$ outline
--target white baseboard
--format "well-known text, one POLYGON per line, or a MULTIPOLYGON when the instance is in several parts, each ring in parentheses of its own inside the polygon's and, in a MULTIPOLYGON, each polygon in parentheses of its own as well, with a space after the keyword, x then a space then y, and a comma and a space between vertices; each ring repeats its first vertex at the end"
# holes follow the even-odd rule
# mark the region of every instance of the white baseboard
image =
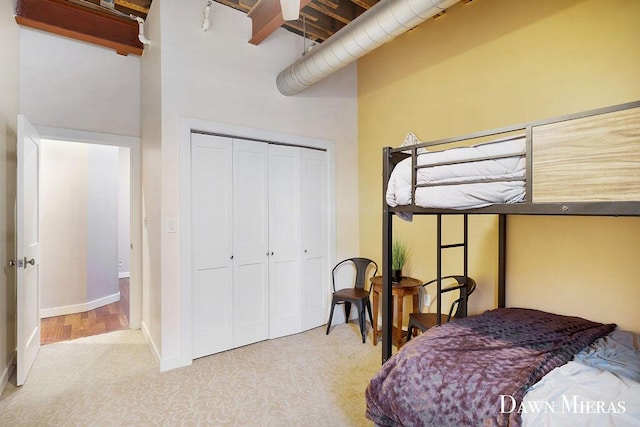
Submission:
POLYGON ((157 347, 148 330, 148 328, 146 324, 143 319, 143 321, 141 321, 141 330, 145 339, 149 345, 153 356, 157 363, 160 365, 161 363, 160 355, 157 347))
POLYGON ((45 308, 40 310, 40 317, 45 318, 70 314, 85 312, 91 310, 116 302, 120 301, 120 292, 110 295, 85 303, 59 307, 45 308))
POLYGON ((119 279, 126 278, 130 278, 130 272, 128 271, 126 272, 120 272, 118 273, 118 277, 119 279))
POLYGON ((7 366, 3 368, 2 374, 0 377, 0 395, 3 393, 8 383, 10 377, 16 365, 16 353, 14 353, 9 361, 7 366))
POLYGON ((175 357, 167 359, 163 359, 160 354, 157 347, 148 330, 147 326, 143 320, 141 323, 141 330, 145 339, 149 345, 154 358, 159 365, 160 369, 160 372, 165 372, 174 369, 190 365, 190 363, 184 364, 180 357, 175 357))
POLYGON ((183 367, 189 365, 185 365, 182 361, 181 357, 173 357, 173 358, 161 360, 160 365, 160 372, 164 372, 183 367))

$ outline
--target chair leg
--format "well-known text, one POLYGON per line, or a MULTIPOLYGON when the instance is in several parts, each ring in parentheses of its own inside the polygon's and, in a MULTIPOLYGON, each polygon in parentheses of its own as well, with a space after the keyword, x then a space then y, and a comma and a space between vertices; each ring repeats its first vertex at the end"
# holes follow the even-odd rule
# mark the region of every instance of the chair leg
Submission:
MULTIPOLYGON (((366 300, 366 308, 368 309, 369 317, 371 323, 372 329, 373 327, 373 319, 371 305, 370 300, 366 300)), ((377 319, 376 320, 377 322, 377 319)))
POLYGON ((330 311, 330 316, 327 325, 326 335, 330 334, 329 333, 332 320, 332 318, 335 306, 335 303, 332 302, 331 310, 330 311))
POLYGON ((409 342, 411 339, 413 331, 413 326, 411 322, 412 321, 410 321, 407 328, 407 338, 406 342, 409 342))
POLYGON ((360 329, 362 337, 362 342, 365 343, 366 341, 366 329, 365 310, 365 306, 363 303, 359 303, 361 304, 358 304, 359 314, 358 312, 360 329))
POLYGON ((351 304, 350 302, 346 302, 344 303, 345 307, 345 323, 349 323, 350 312, 351 308, 351 304))

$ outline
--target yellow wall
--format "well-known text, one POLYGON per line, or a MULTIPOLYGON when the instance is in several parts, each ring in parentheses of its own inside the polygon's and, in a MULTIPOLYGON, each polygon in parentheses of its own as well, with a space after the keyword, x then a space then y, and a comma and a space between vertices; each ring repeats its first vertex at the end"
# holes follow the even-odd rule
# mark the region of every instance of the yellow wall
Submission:
MULTIPOLYGON (((586 110, 640 99, 640 0, 477 0, 467 5, 458 4, 449 9, 444 17, 429 21, 362 58, 358 63, 359 119, 360 244, 362 255, 379 261, 381 257, 381 180, 382 146, 399 146, 409 130, 425 141, 586 110)), ((640 280, 640 218, 511 217, 509 221, 507 288, 507 305, 526 306, 604 321, 615 321, 624 328, 640 331, 640 280)), ((470 218, 470 274, 480 285, 469 304, 472 313, 495 306, 496 264, 496 221, 494 217, 475 216, 470 218)), ((435 277, 435 219, 420 217, 409 225, 394 218, 396 232, 409 242, 413 251, 408 273, 425 281, 435 277)), ((449 257, 445 264, 445 273, 459 273, 455 258, 449 257)))

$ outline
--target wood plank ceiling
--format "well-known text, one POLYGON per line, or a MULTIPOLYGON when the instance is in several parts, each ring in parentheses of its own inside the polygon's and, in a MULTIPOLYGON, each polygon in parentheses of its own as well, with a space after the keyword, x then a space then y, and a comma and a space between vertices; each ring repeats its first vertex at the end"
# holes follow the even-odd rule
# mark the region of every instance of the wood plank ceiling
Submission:
MULTIPOLYGON (((300 10, 300 18, 296 21, 281 21, 284 28, 297 34, 301 35, 305 34, 308 39, 321 43, 380 1, 378 0, 313 0, 307 1, 301 0, 301 4, 305 4, 300 10)), ((279 0, 214 0, 217 2, 244 12, 251 17, 258 8, 264 3, 276 3, 279 12, 279 0)), ((254 38, 256 33, 254 23, 254 38)))
MULTIPOLYGON (((16 20, 19 24, 44 30, 113 48, 120 54, 143 54, 143 46, 137 38, 138 24, 128 16, 146 18, 153 0, 102 0, 114 4, 115 11, 101 6, 101 0, 17 0, 16 20)), ((258 45, 280 26, 299 35, 304 35, 311 41, 322 43, 353 20, 376 4, 380 0, 300 0, 301 4, 300 18, 295 21, 284 21, 281 14, 279 0, 199 0, 204 10, 209 1, 213 1, 246 13, 252 20, 252 34, 247 34, 247 40, 251 43, 258 45)))
MULTIPOLYGON (((298 21, 284 21, 280 20, 281 24, 275 27, 282 26, 286 29, 300 35, 306 34, 308 39, 321 43, 361 14, 376 4, 380 0, 301 0, 302 7, 298 21)), ((275 7, 279 15, 279 0, 213 0, 216 2, 243 12, 250 16, 254 15, 261 8, 268 8, 275 7)), ((145 18, 151 4, 152 0, 115 0, 115 8, 125 13, 137 15, 145 18)), ((206 4, 206 0, 201 0, 203 9, 206 4)), ((89 0, 93 3, 99 4, 99 0, 89 0)), ((254 33, 251 38, 253 40, 257 31, 254 27, 254 33)))

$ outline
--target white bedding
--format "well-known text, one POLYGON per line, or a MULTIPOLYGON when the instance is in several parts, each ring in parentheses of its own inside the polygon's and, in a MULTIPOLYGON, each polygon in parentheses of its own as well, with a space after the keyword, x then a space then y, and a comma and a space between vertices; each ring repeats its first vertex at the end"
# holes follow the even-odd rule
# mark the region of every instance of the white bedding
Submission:
POLYGON ((616 330, 607 336, 598 340, 575 356, 573 361, 553 370, 531 387, 524 397, 522 404, 522 425, 527 427, 550 426, 591 426, 595 427, 616 426, 640 426, 640 335, 616 330))
MULTIPOLYGON (((435 165, 418 169, 417 180, 419 184, 439 184, 432 187, 421 187, 416 190, 416 204, 421 207, 463 209, 477 208, 497 203, 513 203, 523 201, 525 193, 525 173, 526 161, 524 155, 526 148, 525 137, 514 139, 492 142, 469 147, 462 147, 422 154, 418 156, 418 165, 435 165), (448 165, 437 165, 439 163, 474 159, 477 161, 448 165), (511 155, 512 157, 489 160, 480 160, 487 157, 511 155), (465 181, 492 180, 491 182, 465 183, 465 181)), ((387 204, 392 207, 411 203, 411 157, 399 162, 392 172, 386 194, 387 204)))

